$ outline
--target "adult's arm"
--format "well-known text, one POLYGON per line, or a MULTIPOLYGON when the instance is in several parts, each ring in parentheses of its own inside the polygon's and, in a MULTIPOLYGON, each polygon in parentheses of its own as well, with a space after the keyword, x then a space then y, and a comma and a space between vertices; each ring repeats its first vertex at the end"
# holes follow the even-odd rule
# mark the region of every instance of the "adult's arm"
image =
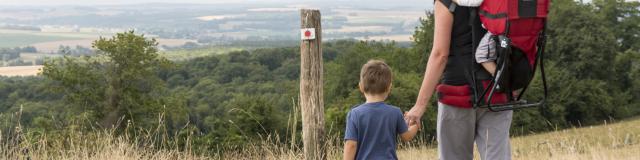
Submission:
POLYGON ((432 97, 436 86, 439 82, 444 71, 448 59, 453 21, 453 14, 449 11, 447 7, 437 0, 434 6, 434 14, 435 18, 434 27, 434 39, 432 49, 427 63, 424 77, 419 92, 418 97, 415 104, 407 114, 405 119, 409 125, 412 121, 421 122, 419 121, 426 110, 429 99, 432 97))

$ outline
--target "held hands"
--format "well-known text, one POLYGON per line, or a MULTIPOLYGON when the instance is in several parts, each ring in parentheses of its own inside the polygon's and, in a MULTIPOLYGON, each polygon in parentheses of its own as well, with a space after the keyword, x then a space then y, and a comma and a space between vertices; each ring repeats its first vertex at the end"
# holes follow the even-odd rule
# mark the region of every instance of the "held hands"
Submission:
POLYGON ((407 119, 407 114, 408 116, 409 112, 405 112, 404 115, 405 120, 409 128, 417 127, 419 130, 420 126, 420 120, 418 119, 419 120, 411 119, 407 119))
MULTIPOLYGON (((414 138, 420 128, 420 125, 419 120, 416 120, 412 119, 408 121, 407 120, 408 127, 408 131, 405 132, 401 134, 401 139, 406 142, 407 141, 409 141, 414 138)), ((404 116, 406 117, 412 113, 410 112, 405 112, 404 116)))
POLYGON ((424 112, 423 109, 425 107, 415 106, 413 107, 412 107, 410 111, 406 112, 405 111, 404 118, 406 123, 410 126, 411 126, 414 124, 420 126, 420 120, 424 112))

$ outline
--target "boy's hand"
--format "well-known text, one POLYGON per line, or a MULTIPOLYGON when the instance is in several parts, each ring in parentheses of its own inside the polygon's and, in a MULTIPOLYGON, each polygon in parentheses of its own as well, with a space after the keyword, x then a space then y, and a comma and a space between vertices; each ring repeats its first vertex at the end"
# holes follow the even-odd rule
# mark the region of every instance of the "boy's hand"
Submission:
POLYGON ((407 121, 408 127, 408 131, 405 132, 400 135, 402 141, 410 141, 417 133, 420 127, 420 123, 417 121, 413 119, 406 119, 407 114, 409 114, 409 112, 405 112, 404 114, 405 118, 407 121))

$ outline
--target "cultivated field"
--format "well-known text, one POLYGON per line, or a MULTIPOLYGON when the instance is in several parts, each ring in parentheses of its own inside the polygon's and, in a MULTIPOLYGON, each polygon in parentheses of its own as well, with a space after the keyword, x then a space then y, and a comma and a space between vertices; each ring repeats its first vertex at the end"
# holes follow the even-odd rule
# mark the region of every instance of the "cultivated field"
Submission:
POLYGON ((386 35, 376 36, 362 37, 358 37, 355 39, 362 40, 371 40, 382 41, 387 40, 399 42, 411 42, 413 41, 412 37, 414 36, 406 34, 408 35, 386 35))
POLYGON ((27 34, 17 33, 1 33, 0 31, 0 48, 4 48, 9 47, 9 48, 30 45, 36 43, 65 40, 69 40, 78 39, 76 38, 66 37, 60 36, 38 35, 27 34))
POLYGON ((0 76, 34 76, 38 74, 43 66, 39 65, 37 66, 16 66, 4 67, 0 67, 0 76))
POLYGON ((334 9, 331 11, 336 13, 336 15, 343 16, 347 18, 349 24, 368 24, 372 23, 383 24, 387 24, 400 23, 406 20, 413 21, 417 21, 418 17, 426 16, 423 11, 394 11, 390 10, 386 11, 374 10, 368 10, 346 9, 334 9))
MULTIPOLYGON (((0 48, 9 47, 35 46, 40 53, 54 53, 58 51, 60 46, 69 46, 73 48, 76 46, 81 46, 86 48, 90 48, 93 41, 97 40, 100 36, 105 37, 109 37, 113 34, 86 32, 43 32, 33 31, 11 30, 6 30, 0 29, 0 48)), ((195 42, 195 40, 183 39, 157 39, 160 47, 164 45, 172 47, 181 46, 188 42, 195 42)), ((146 36, 150 38, 154 36, 146 36)))
POLYGON ((83 33, 62 33, 46 32, 32 31, 16 30, 12 30, 0 29, 0 48, 9 47, 19 47, 41 43, 57 41, 63 41, 78 40, 99 37, 101 34, 83 33))
MULTIPOLYGON (((39 52, 44 53, 54 53, 58 51, 60 46, 69 46, 73 48, 76 46, 81 46, 87 48, 91 48, 93 43, 98 37, 87 39, 71 40, 51 41, 39 43, 31 44, 29 44, 37 48, 39 52)), ((172 47, 180 46, 183 45, 188 42, 195 42, 195 40, 177 39, 157 39, 159 46, 163 46, 164 45, 172 47)))
POLYGON ((203 48, 187 50, 180 50, 168 51, 160 52, 160 55, 170 60, 178 61, 182 60, 186 60, 195 58, 202 57, 219 54, 223 54, 235 51, 239 51, 243 50, 242 48, 226 47, 206 47, 208 48, 203 48))

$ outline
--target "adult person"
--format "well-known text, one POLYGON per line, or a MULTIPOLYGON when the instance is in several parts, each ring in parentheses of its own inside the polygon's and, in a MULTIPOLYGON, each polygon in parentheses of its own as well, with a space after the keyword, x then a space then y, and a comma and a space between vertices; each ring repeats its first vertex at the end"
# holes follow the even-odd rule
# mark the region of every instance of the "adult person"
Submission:
MULTIPOLYGON (((407 123, 415 121, 420 122, 421 117, 427 109, 427 105, 438 85, 458 86, 469 85, 468 76, 468 65, 478 64, 472 61, 473 57, 474 43, 478 38, 472 34, 472 30, 477 29, 468 24, 472 22, 480 23, 476 16, 469 16, 475 11, 469 7, 445 5, 451 4, 450 0, 435 0, 434 9, 434 40, 431 52, 426 67, 424 78, 415 104, 405 117, 407 123)), ((473 160, 473 149, 474 141, 477 145, 480 157, 487 160, 511 160, 509 136, 509 130, 512 118, 512 111, 492 112, 482 108, 477 109, 466 106, 459 106, 443 103, 439 100, 438 104, 437 131, 438 151, 440 160, 473 160)))

